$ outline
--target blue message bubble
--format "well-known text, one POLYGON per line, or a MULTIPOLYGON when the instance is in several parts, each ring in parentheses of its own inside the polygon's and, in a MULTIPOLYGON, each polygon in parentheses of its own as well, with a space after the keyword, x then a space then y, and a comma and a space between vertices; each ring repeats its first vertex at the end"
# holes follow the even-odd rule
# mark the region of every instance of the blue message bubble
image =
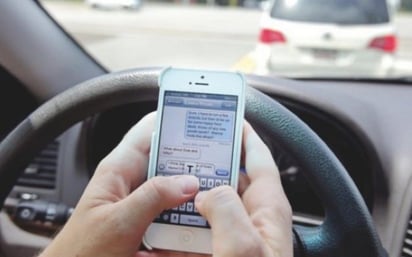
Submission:
POLYGON ((190 110, 186 113, 185 136, 187 139, 200 140, 223 141, 231 141, 233 137, 233 127, 234 113, 228 112, 215 112, 194 110, 190 110))
POLYGON ((218 176, 227 176, 229 175, 229 171, 228 170, 218 169, 215 171, 215 174, 218 176))

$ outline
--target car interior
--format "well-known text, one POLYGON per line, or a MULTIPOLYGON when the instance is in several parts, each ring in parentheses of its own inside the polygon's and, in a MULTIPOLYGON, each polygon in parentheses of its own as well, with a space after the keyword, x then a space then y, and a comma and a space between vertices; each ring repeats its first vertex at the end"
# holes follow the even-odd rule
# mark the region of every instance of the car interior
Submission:
MULTIPOLYGON (((296 79, 270 75, 245 74, 248 85, 246 100, 246 116, 270 149, 279 168, 283 186, 294 212, 294 256, 412 256, 412 222, 411 218, 412 190, 412 92, 411 81, 408 77, 396 78, 331 78, 307 77, 296 79)), ((111 71, 103 66, 58 23, 38 1, 0 1, 0 195, 2 206, 0 217, 0 256, 33 256, 49 244, 56 232, 65 224, 100 160, 113 149, 130 127, 148 113, 157 109, 157 79, 163 67, 141 67, 120 71, 111 71)))

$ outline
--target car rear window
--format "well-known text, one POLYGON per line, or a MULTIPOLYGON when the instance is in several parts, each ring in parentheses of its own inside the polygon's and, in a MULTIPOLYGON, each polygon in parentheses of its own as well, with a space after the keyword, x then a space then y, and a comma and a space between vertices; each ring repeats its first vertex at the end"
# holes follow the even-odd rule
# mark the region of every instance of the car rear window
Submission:
POLYGON ((271 13, 273 18, 305 22, 328 23, 332 23, 345 25, 360 24, 372 24, 385 23, 389 21, 389 15, 387 5, 385 0, 377 0, 373 1, 361 0, 275 0, 271 13))

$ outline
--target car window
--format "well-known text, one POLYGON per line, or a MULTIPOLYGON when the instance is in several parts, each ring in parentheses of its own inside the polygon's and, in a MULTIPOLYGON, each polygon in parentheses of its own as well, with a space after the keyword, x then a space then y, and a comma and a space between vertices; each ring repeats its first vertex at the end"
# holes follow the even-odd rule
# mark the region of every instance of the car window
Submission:
POLYGON ((385 0, 368 1, 366 0, 336 0, 332 1, 328 0, 276 0, 271 11, 271 16, 275 18, 297 21, 300 21, 343 24, 369 24, 384 23, 389 21, 389 12, 385 0))

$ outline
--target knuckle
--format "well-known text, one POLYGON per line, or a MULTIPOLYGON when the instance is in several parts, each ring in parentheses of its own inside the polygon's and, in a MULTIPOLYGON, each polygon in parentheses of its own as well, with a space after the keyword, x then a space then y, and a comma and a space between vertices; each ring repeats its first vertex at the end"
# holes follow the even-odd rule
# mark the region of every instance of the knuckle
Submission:
POLYGON ((106 156, 98 163, 98 164, 96 168, 95 173, 105 173, 111 170, 112 170, 112 162, 110 154, 106 156))

